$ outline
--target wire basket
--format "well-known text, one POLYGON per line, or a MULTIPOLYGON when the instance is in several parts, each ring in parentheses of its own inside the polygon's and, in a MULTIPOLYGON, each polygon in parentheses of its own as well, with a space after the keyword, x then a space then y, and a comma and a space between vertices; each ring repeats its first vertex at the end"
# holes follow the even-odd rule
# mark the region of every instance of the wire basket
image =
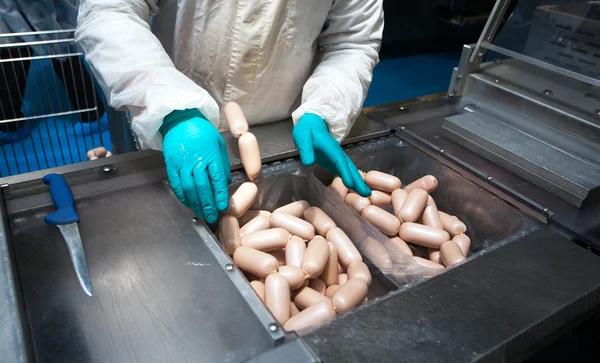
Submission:
POLYGON ((74 41, 74 29, 36 32, 0 34, 0 176, 7 176, 85 161, 87 151, 102 146, 114 153, 133 151, 137 149, 129 124, 129 116, 125 113, 115 111, 106 106, 101 92, 97 92, 93 72, 87 65, 74 41))

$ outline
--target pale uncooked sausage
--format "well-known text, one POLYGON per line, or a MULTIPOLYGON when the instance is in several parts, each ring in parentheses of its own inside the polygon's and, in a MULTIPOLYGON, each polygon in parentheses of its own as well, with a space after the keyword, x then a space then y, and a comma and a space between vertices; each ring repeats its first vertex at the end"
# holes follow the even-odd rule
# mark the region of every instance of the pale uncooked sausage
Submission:
POLYGON ((416 222, 421 215, 427 204, 428 194, 425 190, 421 189, 414 189, 409 192, 407 197, 399 211, 397 216, 403 223, 410 222, 416 222))
POLYGON ((465 256, 463 254, 461 249, 458 244, 452 241, 447 241, 441 245, 440 250, 441 255, 444 265, 448 267, 461 262, 465 260, 465 256))
POLYGON ((306 209, 307 209, 311 206, 310 205, 307 201, 303 200, 299 200, 288 204, 278 208, 273 212, 281 212, 289 214, 298 218, 302 218, 306 209))
POLYGON ((302 311, 288 320, 284 326, 284 330, 289 331, 295 331, 316 325, 320 325, 335 317, 336 312, 330 299, 326 298, 326 300, 320 302, 302 311))
POLYGON ((440 264, 444 263, 442 262, 440 250, 428 248, 427 251, 427 253, 429 260, 439 264, 440 264))
POLYGON ((393 191, 391 195, 392 201, 393 211, 394 215, 398 216, 401 208, 408 195, 408 194, 405 190, 401 189, 396 189, 398 190, 393 191))
POLYGON ((410 191, 416 188, 423 189, 429 193, 432 193, 436 189, 438 185, 438 181, 433 175, 427 175, 421 178, 420 178, 415 181, 404 187, 404 190, 410 193, 410 191))
POLYGON ((319 302, 324 300, 328 300, 328 298, 317 291, 307 286, 299 289, 295 295, 294 300, 293 300, 296 305, 299 309, 303 310, 319 302))
POLYGON ((392 237, 394 238, 390 238, 390 241, 400 248, 402 251, 411 256, 413 256, 413 252, 412 251, 406 242, 401 239, 402 238, 396 237, 392 237))
POLYGON ((254 201, 257 195, 258 188, 255 184, 250 182, 246 182, 242 184, 230 198, 228 208, 225 212, 226 215, 231 215, 239 219, 250 207, 254 201))
POLYGON ((306 278, 304 273, 299 267, 293 266, 279 266, 279 274, 283 276, 287 281, 291 290, 294 290, 299 288, 303 285, 306 278))
POLYGON ((291 318, 299 313, 300 313, 300 311, 296 305, 291 301, 290 302, 291 318))
POLYGON ((240 246, 236 249, 233 255, 234 262, 239 268, 260 278, 263 278, 274 272, 278 271, 278 263, 276 258, 269 254, 249 247, 240 246))
POLYGON ((325 295, 326 296, 330 298, 335 294, 340 287, 340 285, 336 284, 328 286, 326 290, 325 295))
POLYGON ((386 246, 381 242, 373 237, 367 236, 363 241, 361 245, 361 250, 366 257, 372 262, 380 269, 388 269, 392 267, 392 262, 391 257, 388 251, 386 246))
POLYGON ((431 196, 429 195, 427 205, 423 211, 422 216, 422 220, 423 224, 431 227, 439 229, 443 229, 443 227, 437 206, 431 196))
POLYGON ((262 230, 248 234, 241 237, 242 246, 249 247, 266 252, 284 249, 291 236, 291 235, 286 229, 280 228, 270 228, 272 229, 262 230))
POLYGON ((467 236, 463 234, 460 234, 453 237, 452 240, 454 242, 460 247, 462 252, 465 257, 468 255, 470 249, 471 241, 468 236, 467 236))
POLYGON ((446 241, 450 240, 450 236, 446 231, 423 225, 411 222, 402 224, 399 234, 400 238, 408 242, 431 248, 438 248, 446 241))
POLYGON ((391 192, 401 187, 401 183, 400 179, 392 175, 378 171, 372 170, 367 173, 365 179, 366 184, 371 188, 386 192, 391 192))
POLYGON ((279 211, 274 211, 271 215, 270 220, 270 224, 272 228, 283 228, 293 235, 297 236, 306 240, 312 240, 315 236, 315 230, 314 226, 310 223, 292 215, 279 211))
POLYGON ((271 214, 271 212, 263 210, 248 210, 239 220, 240 226, 243 226, 253 219, 258 216, 263 216, 269 218, 271 214))
POLYGON ((261 215, 254 218, 240 228, 239 232, 240 236, 243 236, 255 232, 268 229, 270 228, 269 218, 261 215))
POLYGON ((347 273, 349 280, 356 279, 362 279, 369 286, 371 282, 371 274, 367 266, 364 262, 358 261, 354 261, 356 262, 351 263, 348 267, 347 273))
POLYGON ((233 254, 236 248, 240 247, 242 245, 241 243, 239 223, 235 217, 226 215, 221 218, 219 222, 219 236, 221 243, 223 247, 229 254, 233 254))
POLYGON ((351 263, 355 261, 362 261, 362 258, 358 250, 343 230, 337 227, 331 229, 327 234, 326 239, 333 244, 336 248, 339 260, 343 266, 347 267, 351 263))
POLYGON ((444 266, 440 264, 434 262, 420 257, 414 256, 415 261, 421 265, 422 266, 435 269, 444 269, 444 266))
POLYGON ((348 281, 348 275, 345 273, 341 274, 340 274, 338 278, 338 283, 340 286, 344 284, 348 281))
POLYGON ((290 288, 286 279, 281 274, 271 274, 265 278, 265 301, 268 308, 282 326, 290 317, 290 288))
POLYGON ((371 204, 369 199, 367 198, 362 197, 359 195, 355 193, 348 193, 345 199, 345 203, 347 204, 359 213, 361 213, 363 209, 371 204))
POLYGON ((229 102, 223 107, 224 115, 229 126, 230 133, 236 138, 239 138, 243 133, 248 132, 248 123, 240 106, 235 102, 229 102))
POLYGON ((392 199, 390 194, 388 193, 376 190, 372 190, 372 194, 369 198, 371 205, 380 206, 384 206, 391 205, 392 203, 392 199))
POLYGON ((322 236, 326 236, 327 232, 331 229, 336 227, 335 222, 321 209, 317 207, 309 207, 304 213, 304 219, 313 225, 317 233, 322 236))
POLYGON ((337 196, 344 200, 349 191, 347 187, 343 184, 343 182, 340 177, 335 177, 329 187, 329 189, 333 191, 337 196))
POLYGON ((263 302, 265 302, 265 288, 264 283, 258 280, 254 280, 250 282, 250 284, 256 293, 263 302))
POLYGON ((445 230, 453 236, 466 233, 466 225, 462 222, 456 217, 448 214, 444 212, 440 211, 439 214, 443 225, 443 229, 445 230))
POLYGON ((322 273, 329 258, 329 246, 326 240, 320 236, 318 236, 310 242, 303 256, 301 267, 305 274, 309 279, 316 278, 322 273))
POLYGON ((401 223, 399 219, 395 216, 379 207, 370 205, 364 208, 361 214, 367 220, 384 234, 390 236, 397 234, 400 228, 401 223))
POLYGON ((368 288, 367 284, 361 279, 356 278, 354 279, 350 279, 337 290, 331 299, 335 309, 338 313, 347 311, 361 304, 366 297, 367 296, 368 288))
POLYGON ((326 284, 320 278, 316 278, 309 281, 309 287, 323 295, 325 295, 326 289, 326 284))
POLYGON ((260 174, 262 165, 260 151, 257 139, 256 139, 255 135, 250 132, 245 132, 247 133, 242 134, 238 140, 238 145, 241 159, 243 167, 248 177, 251 181, 255 179, 260 174))
POLYGON ((338 283, 339 270, 338 269, 338 257, 337 250, 335 246, 332 242, 328 242, 329 250, 329 257, 324 269, 320 277, 327 286, 333 285, 338 283))
POLYGON ((301 267, 302 259, 304 255, 306 248, 306 243, 300 238, 296 236, 292 236, 286 245, 285 250, 285 257, 286 265, 290 266, 301 267))

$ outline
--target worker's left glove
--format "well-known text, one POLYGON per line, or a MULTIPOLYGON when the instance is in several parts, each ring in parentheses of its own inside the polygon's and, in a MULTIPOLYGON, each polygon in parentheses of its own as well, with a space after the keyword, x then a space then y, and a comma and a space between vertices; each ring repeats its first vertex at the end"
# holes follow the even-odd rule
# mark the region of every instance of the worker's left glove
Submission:
POLYGON ((225 142, 216 128, 196 108, 180 111, 174 111, 165 117, 159 131, 163 136, 163 152, 169 182, 178 199, 187 207, 192 209, 198 217, 205 219, 210 223, 215 223, 218 218, 218 211, 223 211, 228 208, 229 198, 228 185, 231 181, 230 164, 225 142))
POLYGON ((343 182, 346 187, 353 190, 363 197, 367 197, 371 195, 371 191, 367 186, 355 165, 344 152, 338 142, 330 135, 327 124, 322 118, 314 114, 305 114, 300 119, 295 126, 292 133, 293 139, 299 150, 302 163, 307 166, 311 166, 315 163, 332 173, 340 176, 343 182))

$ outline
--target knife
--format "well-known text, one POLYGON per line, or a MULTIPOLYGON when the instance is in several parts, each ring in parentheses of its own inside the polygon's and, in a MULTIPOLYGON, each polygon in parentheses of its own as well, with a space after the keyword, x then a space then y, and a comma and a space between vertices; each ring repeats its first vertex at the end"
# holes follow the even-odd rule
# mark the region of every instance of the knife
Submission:
POLYGON ((66 243, 78 279, 82 288, 87 295, 92 296, 92 288, 86 260, 81 238, 77 224, 80 220, 74 208, 74 200, 72 192, 69 185, 63 176, 58 174, 48 174, 43 177, 42 181, 50 187, 50 194, 57 211, 45 216, 44 220, 47 224, 56 225, 59 229, 66 243))

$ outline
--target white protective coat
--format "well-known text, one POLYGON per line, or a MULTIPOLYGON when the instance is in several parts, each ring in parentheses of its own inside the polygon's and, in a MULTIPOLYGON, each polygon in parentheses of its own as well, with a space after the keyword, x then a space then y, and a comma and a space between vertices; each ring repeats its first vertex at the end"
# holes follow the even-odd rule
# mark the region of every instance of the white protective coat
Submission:
POLYGON ((372 78, 372 71, 378 61, 378 54, 383 28, 382 0, 280 0, 266 1, 244 0, 81 0, 76 41, 82 48, 112 106, 118 109, 129 109, 133 116, 133 129, 146 146, 160 150, 162 138, 158 132, 164 116, 175 110, 198 108, 214 124, 224 131, 227 125, 218 107, 231 100, 239 103, 251 125, 276 121, 292 117, 295 124, 304 113, 315 113, 327 121, 331 133, 338 141, 344 138, 358 116, 372 78), (152 15, 152 27, 147 23, 152 15))

